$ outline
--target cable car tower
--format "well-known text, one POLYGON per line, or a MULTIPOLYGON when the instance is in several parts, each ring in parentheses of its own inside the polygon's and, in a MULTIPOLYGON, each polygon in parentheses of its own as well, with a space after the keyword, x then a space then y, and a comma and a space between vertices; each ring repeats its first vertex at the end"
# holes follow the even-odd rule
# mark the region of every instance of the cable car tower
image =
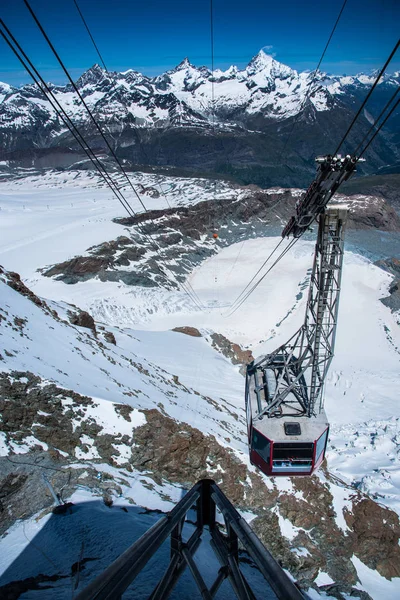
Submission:
POLYGON ((246 378, 246 410, 250 456, 251 462, 268 475, 310 475, 323 462, 328 437, 329 425, 323 406, 323 388, 328 369, 333 357, 338 313, 344 246, 344 237, 348 208, 344 205, 327 205, 338 187, 354 173, 357 161, 356 157, 347 156, 343 158, 329 156, 316 159, 319 164, 317 176, 296 206, 296 213, 288 222, 282 233, 282 237, 292 236, 298 238, 318 218, 318 232, 304 324, 288 341, 273 352, 254 361, 248 366, 246 378))

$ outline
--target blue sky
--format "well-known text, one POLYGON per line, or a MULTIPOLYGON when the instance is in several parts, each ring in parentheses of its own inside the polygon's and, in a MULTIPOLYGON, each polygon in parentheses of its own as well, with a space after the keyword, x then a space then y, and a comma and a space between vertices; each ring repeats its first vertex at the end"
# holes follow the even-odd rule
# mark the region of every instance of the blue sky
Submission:
MULTIPOLYGON (((187 56, 193 64, 211 66, 210 45, 210 0, 77 0, 108 68, 112 70, 125 70, 132 68, 151 76, 173 67, 187 56)), ((264 0, 214 0, 214 31, 215 67, 224 69, 234 64, 242 69, 261 48, 281 62, 299 70, 315 68, 342 5, 342 0, 283 0, 279 2, 268 2, 264 0)), ((381 67, 397 40, 400 28, 400 0, 348 0, 340 22, 321 68, 325 71, 337 74, 353 74, 381 67)), ((30 0, 32 6, 74 78, 99 60, 72 0, 30 0)), ((3 0, 0 10, 1 17, 47 80, 63 84, 65 78, 38 30, 22 0, 3 0)), ((31 81, 2 39, 0 39, 0 80, 17 86, 31 81)), ((400 51, 389 71, 400 70, 400 51)))

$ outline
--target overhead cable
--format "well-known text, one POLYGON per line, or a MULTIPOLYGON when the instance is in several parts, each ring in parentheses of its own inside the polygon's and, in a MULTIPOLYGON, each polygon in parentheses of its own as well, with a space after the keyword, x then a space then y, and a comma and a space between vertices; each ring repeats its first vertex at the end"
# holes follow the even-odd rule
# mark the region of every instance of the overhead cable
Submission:
MULTIPOLYGON (((247 293, 245 293, 255 278, 278 248, 279 244, 272 252, 246 287, 236 299, 232 305, 233 309, 227 316, 231 316, 248 298, 272 269, 301 236, 294 239, 285 249, 269 268, 266 272, 253 286, 247 293)), ((386 69, 396 52, 400 44, 399 39, 378 75, 375 81, 350 125, 333 155, 336 156, 340 148, 346 139, 353 126, 368 100, 373 92, 386 69)), ((399 104, 400 100, 399 98, 376 130, 374 134, 358 156, 356 160, 358 162, 399 104)), ((399 90, 397 89, 388 102, 356 150, 359 149, 395 98, 399 90)), ((343 5, 341 13, 343 11, 343 5)))
POLYGON ((59 118, 60 118, 98 171, 105 182, 131 217, 134 217, 136 213, 110 176, 104 166, 92 150, 84 137, 76 127, 50 88, 40 74, 2 19, 0 19, 0 25, 4 28, 10 39, 7 38, 3 31, 0 30, 1 35, 27 72, 47 99, 59 118), (11 42, 15 44, 14 48, 11 42), (17 54, 19 50, 21 55, 17 54))
POLYGON ((398 49, 400 44, 400 38, 396 44, 385 63, 375 80, 368 93, 356 114, 352 120, 346 132, 342 138, 338 146, 333 154, 334 156, 337 155, 340 149, 350 132, 369 99, 380 80, 398 49))
MULTIPOLYGON (((107 74, 111 74, 110 73, 105 63, 96 43, 87 23, 82 13, 76 0, 74 0, 75 5, 80 15, 83 22, 92 42, 94 47, 107 74)), ((132 127, 135 134, 141 149, 147 160, 150 165, 150 161, 148 156, 143 146, 139 135, 138 135, 136 127, 132 127)), ((171 206, 161 184, 158 184, 161 192, 164 197, 169 208, 171 208, 171 206)), ((110 93, 112 89, 117 83, 114 78, 110 93)))
POLYGON ((212 76, 211 80, 212 110, 212 122, 213 128, 215 131, 215 110, 214 87, 214 35, 213 12, 213 0, 210 0, 210 33, 211 55, 211 62, 212 76))
POLYGON ((77 0, 73 0, 76 7, 84 25, 89 35, 98 55, 103 66, 106 71, 108 72, 108 70, 103 59, 101 54, 97 46, 93 37, 86 21, 83 15, 77 2, 77 0))
MULTIPOLYGON (((7 33, 10 39, 8 39, 4 32, 0 30, 1 35, 48 101, 58 116, 70 131, 74 138, 84 151, 111 190, 128 213, 130 217, 136 218, 136 214, 123 194, 118 186, 113 180, 103 165, 96 156, 88 143, 70 118, 53 93, 2 19, 0 19, 0 23, 7 33), (16 48, 13 46, 12 42, 15 44, 16 48)), ((140 224, 138 224, 138 230, 157 251, 161 249, 152 236, 143 231, 140 224)), ((202 309, 201 305, 190 291, 185 288, 184 284, 177 283, 190 298, 197 308, 202 309)), ((167 265, 162 266, 173 275, 167 265)), ((161 274, 165 277, 165 273, 158 267, 161 274)))
POLYGON ((257 276, 262 270, 267 263, 278 249, 281 244, 283 243, 284 239, 285 238, 281 238, 280 242, 278 243, 269 255, 265 260, 258 270, 242 291, 237 297, 234 301, 231 306, 233 307, 241 298, 245 293, 257 276))
MULTIPOLYGON (((96 50, 107 73, 109 72, 101 55, 96 44, 94 39, 86 22, 80 10, 76 0, 74 0, 77 9, 87 30, 93 44, 96 50)), ((194 301, 198 308, 202 309, 202 303, 200 299, 193 288, 188 286, 188 291, 186 288, 185 284, 179 284, 186 293, 191 297, 192 301, 194 301), (189 291, 191 288, 191 292, 189 291)), ((171 208, 171 206, 161 184, 159 184, 160 191, 164 197, 169 208, 171 208)), ((134 127, 134 131, 139 142, 141 148, 147 158, 148 158, 147 153, 145 152, 140 139, 136 130, 134 127)), ((148 211, 144 204, 140 199, 136 191, 133 187, 129 179, 128 180, 131 186, 146 212, 148 211)), ((156 245, 158 250, 160 250, 159 246, 154 239, 150 234, 151 238, 156 245)), ((115 85, 115 80, 112 84, 115 85)), ((34 16, 32 12, 31 12, 32 16, 34 16)), ((26 3, 28 7, 30 6, 26 3)), ((37 23, 39 22, 35 19, 37 23)), ((125 177, 126 175, 124 171, 125 177)))
POLYGON ((363 155, 366 151, 372 142, 378 134, 389 118, 394 111, 400 103, 400 97, 382 122, 379 127, 375 132, 371 139, 370 139, 368 143, 361 152, 357 160, 359 160, 363 155))
MULTIPOLYGON (((268 269, 255 283, 246 294, 234 308, 234 303, 231 307, 231 311, 225 316, 229 317, 233 315, 243 304, 250 296, 261 283, 270 272, 276 265, 290 250, 294 245, 300 238, 293 238, 286 247, 276 259, 268 269)), ((283 237, 281 241, 284 239, 283 237)))
POLYGON ((23 0, 25 4, 32 16, 42 34, 49 46, 64 72, 87 112, 89 116, 108 148, 119 167, 144 210, 147 210, 137 191, 134 187, 118 157, 107 139, 89 107, 88 106, 78 88, 73 80, 64 63, 56 50, 35 13, 27 0, 23 0))
POLYGON ((313 85, 315 81, 321 64, 324 58, 332 38, 334 34, 343 12, 347 2, 347 0, 344 0, 341 9, 334 25, 324 49, 314 73, 313 77, 308 85, 308 89, 298 112, 294 120, 293 124, 286 141, 283 150, 281 151, 280 158, 281 159, 285 151, 289 141, 293 133, 295 127, 307 100, 309 98, 313 85))
MULTIPOLYGON (((378 123, 396 97, 400 90, 400 86, 398 86, 393 95, 392 95, 379 115, 375 120, 366 134, 356 149, 354 153, 356 155, 358 155, 358 153, 362 147, 363 147, 364 143, 371 133, 376 128, 378 123)), ((385 121, 386 122, 387 118, 385 121)))

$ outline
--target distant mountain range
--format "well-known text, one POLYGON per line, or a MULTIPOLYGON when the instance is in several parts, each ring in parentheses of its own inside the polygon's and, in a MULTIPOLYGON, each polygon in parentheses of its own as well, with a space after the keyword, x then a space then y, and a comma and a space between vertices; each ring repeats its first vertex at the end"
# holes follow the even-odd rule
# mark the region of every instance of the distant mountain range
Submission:
MULTIPOLYGON (((194 67, 187 58, 176 67, 153 79, 131 69, 123 73, 106 72, 96 64, 77 80, 77 87, 111 142, 115 150, 128 167, 143 166, 168 167, 207 175, 218 173, 245 183, 257 183, 261 185, 306 185, 314 171, 313 160, 316 154, 333 152, 376 75, 334 76, 319 73, 309 88, 314 73, 307 72, 299 73, 260 50, 243 71, 234 66, 225 71, 194 67)), ((71 165, 85 167, 87 162, 84 154, 38 88, 34 84, 16 88, 0 82, 0 159, 23 166, 66 167, 71 165)), ((400 162, 400 110, 392 117, 367 156, 364 171, 371 174, 400 162)), ((353 151, 400 81, 400 72, 383 77, 350 137, 344 151, 353 151)), ((92 146, 103 156, 106 148, 71 85, 57 86, 49 85, 75 124, 79 126, 92 146)))

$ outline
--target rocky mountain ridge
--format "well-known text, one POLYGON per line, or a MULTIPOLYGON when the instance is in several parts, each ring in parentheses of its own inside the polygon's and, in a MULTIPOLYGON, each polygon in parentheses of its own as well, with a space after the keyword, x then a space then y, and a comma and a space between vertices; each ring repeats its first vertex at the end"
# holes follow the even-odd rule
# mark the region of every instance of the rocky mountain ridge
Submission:
MULTIPOLYGON (((271 235, 271 231, 279 232, 294 210, 295 203, 303 191, 296 189, 244 189, 236 198, 223 200, 205 200, 192 206, 149 211, 135 216, 114 219, 124 229, 117 238, 88 249, 84 255, 74 257, 65 262, 40 269, 44 275, 71 284, 98 277, 102 281, 121 281, 128 285, 138 285, 146 287, 171 287, 171 271, 174 276, 176 284, 185 280, 189 273, 204 260, 214 254, 221 248, 246 239, 271 235), (212 237, 216 231, 218 238, 212 237), (157 245, 159 251, 153 253, 157 245)), ((334 201, 348 205, 350 211, 348 229, 378 229, 382 231, 400 231, 400 216, 382 197, 359 195, 348 197, 337 193, 334 201)))
MULTIPOLYGON (((127 165, 145 164, 214 171, 247 178, 249 182, 261 183, 260 167, 264 168, 264 177, 273 184, 303 185, 304 167, 309 172, 311 155, 330 151, 346 127, 373 80, 370 76, 341 77, 319 73, 316 77, 310 72, 299 73, 260 51, 243 71, 233 66, 225 71, 215 70, 214 74, 206 67, 195 67, 186 58, 176 68, 152 78, 132 70, 121 73, 107 72, 95 64, 75 82, 82 96, 109 138, 114 149, 127 165), (285 148, 284 158, 298 167, 296 182, 282 166, 282 157, 276 159, 285 148), (293 124, 293 118, 297 120, 295 135, 286 149, 285 142, 293 124)), ((42 159, 46 165, 70 165, 87 159, 41 93, 34 84, 16 88, 0 83, 0 159, 31 165, 42 159)), ((77 126, 82 127, 91 145, 103 153, 108 151, 71 85, 57 86, 50 84, 52 91, 77 126)), ((399 115, 395 113, 389 122, 386 135, 380 136, 366 166, 360 168, 370 172, 388 163, 393 165, 399 158, 395 141, 399 115)), ((399 81, 399 73, 385 76, 360 120, 346 150, 364 133, 399 81)))

